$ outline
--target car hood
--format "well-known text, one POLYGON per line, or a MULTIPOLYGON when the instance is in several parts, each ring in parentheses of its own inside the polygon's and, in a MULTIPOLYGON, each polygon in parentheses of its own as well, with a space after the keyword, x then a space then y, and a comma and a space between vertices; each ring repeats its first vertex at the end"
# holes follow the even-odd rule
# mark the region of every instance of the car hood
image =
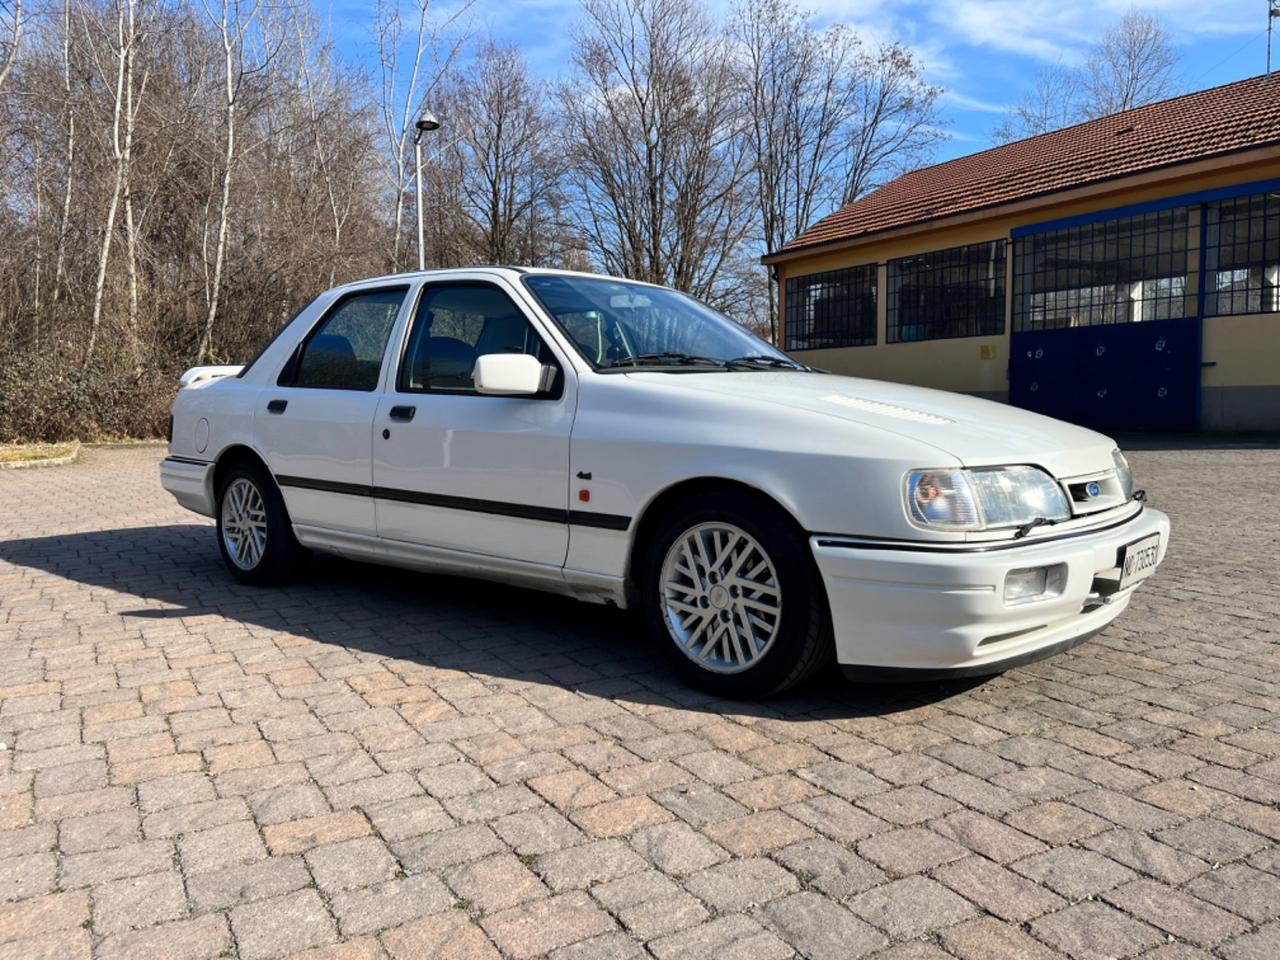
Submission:
MULTIPOLYGON (((825 374, 784 371, 681 373, 635 372, 626 376, 651 380, 663 377, 669 389, 738 398, 749 403, 767 403, 894 433, 922 442, 949 453, 966 466, 1024 463, 1042 466, 1060 479, 1112 468, 1115 442, 1100 433, 1001 403, 949 392, 884 381, 825 374)), ((824 421, 814 417, 813 429, 821 429, 824 421)))

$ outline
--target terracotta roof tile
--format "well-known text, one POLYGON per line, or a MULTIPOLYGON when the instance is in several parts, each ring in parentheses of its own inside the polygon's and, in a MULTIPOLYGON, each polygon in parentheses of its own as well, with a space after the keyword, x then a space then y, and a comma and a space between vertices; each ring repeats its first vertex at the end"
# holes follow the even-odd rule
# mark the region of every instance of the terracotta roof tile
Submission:
POLYGON ((1192 93, 997 147, 907 173, 818 222, 782 248, 787 251, 849 239, 918 222, 986 208, 1130 174, 1280 142, 1280 76, 1268 80, 1264 75, 1192 93))

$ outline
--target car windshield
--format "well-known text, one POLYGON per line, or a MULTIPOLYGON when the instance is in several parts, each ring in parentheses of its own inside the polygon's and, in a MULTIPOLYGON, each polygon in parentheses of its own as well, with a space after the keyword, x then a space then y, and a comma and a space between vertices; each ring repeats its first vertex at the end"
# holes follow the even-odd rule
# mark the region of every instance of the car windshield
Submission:
POLYGON ((612 279, 534 273, 523 278, 526 285, 589 362, 601 369, 628 369, 643 366, 751 369, 806 369, 734 321, 686 295, 664 288, 612 279))

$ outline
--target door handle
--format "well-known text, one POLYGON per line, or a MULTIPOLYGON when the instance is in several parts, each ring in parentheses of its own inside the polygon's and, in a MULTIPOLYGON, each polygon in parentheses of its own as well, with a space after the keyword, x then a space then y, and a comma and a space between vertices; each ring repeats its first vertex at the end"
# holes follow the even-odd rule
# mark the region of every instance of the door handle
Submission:
POLYGON ((268 412, 275 414, 280 414, 284 413, 287 407, 287 400, 279 399, 271 399, 267 405, 268 412))
POLYGON ((399 405, 391 407, 389 413, 390 419, 401 421, 412 421, 416 412, 416 407, 409 405, 399 405))

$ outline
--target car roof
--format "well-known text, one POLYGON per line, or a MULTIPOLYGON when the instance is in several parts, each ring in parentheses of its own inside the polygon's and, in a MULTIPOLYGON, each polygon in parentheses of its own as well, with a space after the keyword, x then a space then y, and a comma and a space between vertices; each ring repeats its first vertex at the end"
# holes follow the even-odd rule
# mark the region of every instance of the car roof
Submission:
POLYGON ((396 281, 412 281, 420 279, 447 279, 487 273, 513 279, 522 275, 553 275, 603 279, 654 286, 644 282, 597 273, 548 268, 510 265, 476 265, 453 268, 440 268, 421 271, 409 271, 355 280, 333 289, 339 290, 356 289, 372 284, 396 281))

